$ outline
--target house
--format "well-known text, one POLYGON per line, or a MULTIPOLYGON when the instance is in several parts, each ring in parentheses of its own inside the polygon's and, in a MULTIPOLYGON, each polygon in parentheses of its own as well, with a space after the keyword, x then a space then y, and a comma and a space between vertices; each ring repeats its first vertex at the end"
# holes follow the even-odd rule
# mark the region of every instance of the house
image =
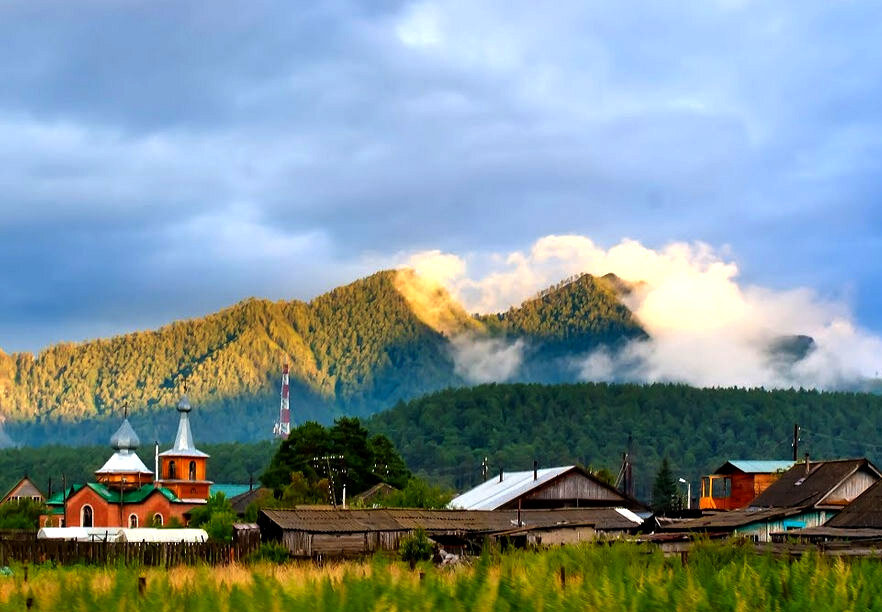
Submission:
POLYGON ((867 489, 882 478, 878 469, 866 459, 841 460, 812 462, 808 461, 794 465, 771 484, 747 508, 721 513, 717 513, 670 526, 664 531, 696 531, 711 534, 727 534, 745 536, 761 542, 771 541, 773 534, 823 525, 867 489))
POLYGON ((848 540, 882 540, 882 481, 878 481, 860 495, 822 526, 805 528, 789 532, 785 535, 813 541, 848 540))
POLYGON ((160 477, 154 479, 154 473, 142 462, 137 453, 140 440, 126 417, 111 438, 113 454, 95 473, 96 482, 72 485, 47 500, 48 514, 41 519, 41 526, 88 527, 121 527, 134 528, 166 524, 172 518, 185 525, 189 511, 207 501, 211 482, 206 479, 207 455, 194 447, 189 422, 190 405, 185 396, 178 405, 179 425, 173 449, 157 455, 160 477))
POLYGON ((44 496, 35 484, 26 475, 22 479, 7 492, 0 501, 0 505, 10 502, 14 502, 26 499, 32 500, 36 502, 40 502, 44 501, 44 496))
POLYGON ((293 509, 262 509, 257 517, 262 541, 278 541, 285 545, 293 556, 301 557, 336 556, 356 556, 383 550, 397 550, 401 539, 417 529, 424 529, 430 538, 449 551, 478 550, 485 539, 525 539, 529 533, 534 544, 555 544, 592 538, 600 534, 615 535, 635 532, 642 524, 642 519, 629 510, 622 508, 591 508, 544 510, 514 510, 492 511, 401 509, 321 509, 300 507, 293 509))
POLYGON ((699 502, 699 508, 710 510, 732 510, 746 507, 785 471, 794 465, 794 461, 784 460, 729 460, 711 474, 702 478, 699 502))
POLYGON ((642 512, 647 510, 646 506, 597 478, 583 468, 576 466, 565 466, 540 469, 535 465, 532 471, 505 472, 500 471, 499 475, 458 496, 449 502, 448 508, 467 510, 546 509, 576 507, 623 507, 633 511, 642 512))

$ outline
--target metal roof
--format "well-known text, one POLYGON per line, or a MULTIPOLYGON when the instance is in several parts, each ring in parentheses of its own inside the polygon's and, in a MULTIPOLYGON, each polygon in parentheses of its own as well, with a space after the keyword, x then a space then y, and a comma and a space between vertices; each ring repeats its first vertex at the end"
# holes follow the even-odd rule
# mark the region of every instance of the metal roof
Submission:
POLYGON ((128 473, 151 474, 153 473, 141 460, 135 452, 127 449, 120 449, 115 452, 100 469, 96 471, 96 474, 111 474, 128 473))
POLYGON ((496 476, 456 497, 448 503, 448 508, 455 509, 478 510, 494 510, 565 473, 577 468, 571 465, 567 466, 539 469, 535 481, 533 470, 513 472, 503 472, 501 480, 496 476))
MULTIPOLYGON (((518 514, 517 510, 491 511, 403 509, 343 509, 337 510, 296 508, 292 509, 262 509, 260 514, 282 529, 318 533, 352 533, 382 531, 409 531, 420 528, 433 533, 448 532, 498 533, 518 528, 518 514)), ((621 531, 635 529, 644 522, 631 512, 620 508, 571 508, 554 510, 522 510, 521 515, 522 527, 542 528, 590 525, 599 530, 621 531)))
POLYGON ((790 508, 774 508, 762 510, 750 509, 736 510, 716 513, 707 515, 694 519, 677 522, 662 529, 667 532, 717 530, 726 531, 759 522, 764 522, 798 514, 802 510, 790 508))
POLYGON ((750 474, 761 473, 773 473, 790 469, 796 462, 789 460, 742 460, 729 460, 714 473, 722 473, 726 466, 730 465, 741 472, 750 474))
POLYGON ((134 450, 138 448, 140 444, 140 440, 126 417, 119 428, 110 438, 111 447, 117 450, 134 450))
POLYGON ((197 449, 194 443, 189 421, 190 404, 184 395, 177 409, 180 415, 179 424, 173 448, 159 454, 162 456, 208 457, 209 455, 197 449))

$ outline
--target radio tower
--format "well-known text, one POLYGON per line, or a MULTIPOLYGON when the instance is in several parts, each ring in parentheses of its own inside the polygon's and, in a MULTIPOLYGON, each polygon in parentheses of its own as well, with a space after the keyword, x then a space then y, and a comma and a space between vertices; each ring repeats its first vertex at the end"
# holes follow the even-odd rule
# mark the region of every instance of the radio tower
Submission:
POLYGON ((287 438, 290 433, 289 389, 289 371, 288 364, 285 362, 282 374, 281 397, 279 419, 274 426, 273 432, 276 437, 283 439, 287 438))

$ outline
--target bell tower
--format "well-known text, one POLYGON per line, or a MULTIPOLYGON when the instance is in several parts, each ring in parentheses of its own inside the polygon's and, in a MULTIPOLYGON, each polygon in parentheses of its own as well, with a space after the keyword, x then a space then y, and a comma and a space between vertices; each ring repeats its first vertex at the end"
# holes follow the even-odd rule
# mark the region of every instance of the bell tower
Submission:
POLYGON ((179 499, 186 501, 203 501, 209 499, 211 481, 207 480, 207 460, 210 456, 195 447, 189 421, 189 414, 192 409, 185 394, 178 403, 179 423, 173 448, 159 454, 159 474, 157 474, 157 485, 172 490, 179 499))

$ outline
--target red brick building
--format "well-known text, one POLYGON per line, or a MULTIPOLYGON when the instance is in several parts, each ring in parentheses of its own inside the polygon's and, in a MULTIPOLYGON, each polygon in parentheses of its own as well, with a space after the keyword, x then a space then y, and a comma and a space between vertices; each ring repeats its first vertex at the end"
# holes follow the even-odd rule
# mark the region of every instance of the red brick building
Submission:
POLYGON ((114 453, 102 467, 95 472, 97 482, 72 486, 47 501, 50 511, 43 524, 57 524, 63 516, 64 527, 141 527, 165 524, 173 518, 185 526, 187 522, 186 514, 194 508, 207 502, 211 482, 206 479, 208 455, 195 448, 189 423, 190 404, 185 396, 178 405, 179 423, 174 448, 158 455, 161 475, 155 480, 153 471, 146 467, 136 453, 140 442, 127 418, 110 440, 114 453))

